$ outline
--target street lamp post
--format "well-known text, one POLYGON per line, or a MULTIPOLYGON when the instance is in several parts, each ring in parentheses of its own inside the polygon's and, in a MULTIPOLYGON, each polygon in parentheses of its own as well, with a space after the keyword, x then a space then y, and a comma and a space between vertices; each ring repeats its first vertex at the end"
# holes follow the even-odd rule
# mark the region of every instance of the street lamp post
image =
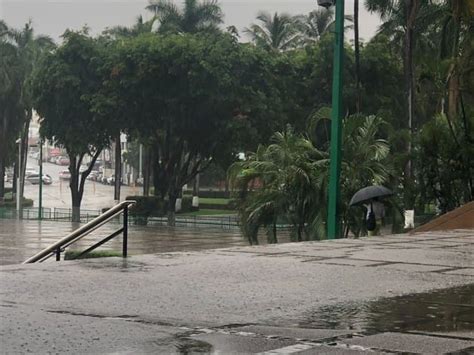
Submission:
POLYGON ((340 221, 339 214, 340 192, 340 181, 341 159, 342 154, 341 150, 342 122, 342 77, 344 46, 344 0, 317 0, 321 6, 328 7, 335 4, 335 40, 333 70, 332 99, 331 130, 330 157, 330 174, 329 187, 328 210, 327 233, 328 239, 334 239, 340 237, 340 221))
POLYGON ((38 214, 38 219, 41 220, 42 218, 42 198, 43 178, 43 141, 44 140, 40 139, 39 161, 39 193, 38 214))
POLYGON ((21 138, 20 138, 16 140, 16 144, 18 145, 18 162, 17 173, 16 194, 16 204, 17 218, 20 218, 21 202, 21 169, 21 138))

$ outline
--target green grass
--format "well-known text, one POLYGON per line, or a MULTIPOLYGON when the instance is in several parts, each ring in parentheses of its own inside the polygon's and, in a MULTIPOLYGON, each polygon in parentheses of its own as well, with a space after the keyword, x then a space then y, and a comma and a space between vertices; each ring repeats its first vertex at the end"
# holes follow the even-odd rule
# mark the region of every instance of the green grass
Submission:
POLYGON ((214 215, 212 216, 219 215, 231 215, 236 213, 234 212, 229 210, 209 209, 201 209, 198 211, 190 212, 186 213, 178 214, 178 216, 209 216, 214 215))
POLYGON ((71 251, 66 251, 65 258, 65 260, 82 259, 96 258, 109 257, 122 257, 122 253, 117 251, 111 251, 107 250, 101 251, 93 251, 84 255, 79 258, 76 257, 83 251, 75 250, 69 250, 71 251))
POLYGON ((199 198, 199 202, 201 203, 208 204, 223 205, 227 205, 230 201, 230 199, 226 198, 199 198))

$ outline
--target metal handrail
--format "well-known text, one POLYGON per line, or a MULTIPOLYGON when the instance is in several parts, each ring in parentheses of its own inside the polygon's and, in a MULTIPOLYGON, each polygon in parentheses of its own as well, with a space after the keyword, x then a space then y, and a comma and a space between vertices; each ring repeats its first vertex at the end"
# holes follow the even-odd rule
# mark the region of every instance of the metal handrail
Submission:
MULTIPOLYGON (((104 239, 106 241, 110 240, 112 235, 114 237, 122 232, 124 241, 123 246, 123 257, 127 256, 128 219, 128 207, 136 203, 136 201, 127 200, 118 204, 66 236, 23 262, 23 264, 32 263, 44 261, 53 255, 56 255, 56 260, 60 260, 60 253, 67 247, 83 238, 109 221, 121 213, 124 212, 123 224, 123 228, 115 232, 110 236, 104 239)), ((87 253, 104 243, 103 241, 86 250, 87 253)))

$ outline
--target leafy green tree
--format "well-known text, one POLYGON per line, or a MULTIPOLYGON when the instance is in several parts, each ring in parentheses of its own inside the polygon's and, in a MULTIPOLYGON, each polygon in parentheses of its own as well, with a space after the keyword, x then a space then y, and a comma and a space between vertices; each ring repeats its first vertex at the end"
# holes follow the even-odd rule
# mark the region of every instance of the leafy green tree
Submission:
POLYGON ((441 213, 447 212, 465 203, 474 200, 474 184, 473 180, 474 172, 474 121, 472 117, 464 122, 460 120, 452 122, 443 114, 439 114, 431 121, 424 125, 418 135, 419 143, 416 153, 417 172, 420 189, 421 209, 430 203, 435 203, 441 213))
POLYGON ((195 0, 184 0, 184 5, 182 9, 177 6, 171 0, 151 0, 146 9, 154 13, 156 17, 160 22, 159 32, 195 33, 203 31, 216 31, 218 27, 223 21, 223 13, 220 6, 216 0, 207 0, 203 1, 195 0))
POLYGON ((251 39, 256 45, 268 50, 283 51, 297 47, 300 43, 302 38, 297 17, 293 17, 287 14, 279 14, 276 12, 272 15, 266 12, 260 12, 257 17, 257 20, 262 24, 253 24, 248 28, 243 31, 251 37, 251 39))
POLYGON ((33 82, 33 90, 34 106, 41 118, 40 135, 66 150, 70 161, 69 170, 71 174, 70 185, 72 202, 73 220, 78 222, 80 218, 80 208, 86 180, 103 148, 109 145, 110 137, 116 131, 115 122, 109 117, 103 117, 94 112, 92 103, 102 84, 103 78, 100 74, 100 68, 103 58, 101 48, 95 40, 89 37, 85 33, 68 31, 64 35, 64 42, 52 53, 45 57, 35 74, 33 82), (87 170, 80 173, 81 164, 85 163, 87 155, 90 159, 87 170))
MULTIPOLYGON (((252 73, 263 74, 256 59, 246 57, 246 50, 255 50, 237 43, 231 35, 208 36, 184 35, 143 35, 117 45, 108 65, 110 79, 96 103, 96 112, 117 112, 120 116, 128 118, 128 133, 139 138, 152 152, 154 191, 156 195, 169 200, 169 224, 174 224, 174 207, 184 185, 188 183, 229 145, 229 127, 238 126, 243 121, 250 121, 256 110, 248 97, 256 90, 251 88, 260 77, 251 78, 252 73)), ((252 98, 262 105, 265 101, 265 90, 260 90, 258 99, 252 98)))
MULTIPOLYGON (((379 13, 384 23, 381 28, 387 31, 391 27, 391 34, 403 43, 404 75, 406 102, 405 106, 406 112, 406 124, 412 135, 414 131, 415 102, 415 76, 414 53, 417 36, 416 27, 419 17, 420 9, 427 4, 426 0, 406 0, 401 1, 379 0, 366 0, 366 7, 371 11, 379 13)), ((405 202, 407 206, 413 207, 414 199, 408 187, 412 182, 412 178, 413 172, 411 159, 409 159, 405 168, 405 184, 407 188, 405 202)), ((412 149, 412 139, 407 140, 407 149, 408 155, 411 155, 412 149)))

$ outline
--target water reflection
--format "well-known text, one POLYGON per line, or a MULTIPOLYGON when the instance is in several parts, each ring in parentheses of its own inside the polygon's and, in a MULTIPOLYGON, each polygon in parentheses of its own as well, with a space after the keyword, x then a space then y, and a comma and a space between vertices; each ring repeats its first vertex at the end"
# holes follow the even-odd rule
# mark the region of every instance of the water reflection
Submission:
POLYGON ((322 307, 308 317, 300 326, 319 328, 348 329, 372 333, 384 331, 414 331, 445 332, 474 330, 474 284, 465 286, 430 292, 383 299, 373 302, 360 304, 353 303, 322 307))

